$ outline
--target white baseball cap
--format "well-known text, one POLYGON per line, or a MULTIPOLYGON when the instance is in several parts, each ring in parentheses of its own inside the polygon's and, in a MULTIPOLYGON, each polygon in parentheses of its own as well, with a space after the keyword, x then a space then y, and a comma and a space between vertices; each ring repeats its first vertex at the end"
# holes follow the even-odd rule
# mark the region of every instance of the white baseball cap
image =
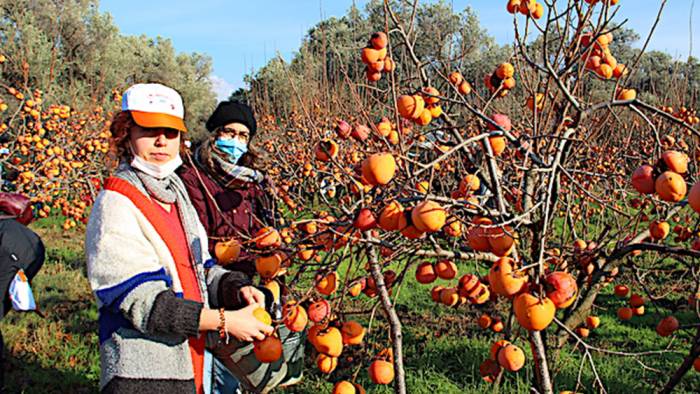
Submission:
POLYGON ((184 121, 184 108, 182 98, 176 90, 160 84, 150 83, 152 84, 136 84, 128 88, 124 93, 122 97, 122 111, 129 111, 136 124, 143 127, 150 128, 164 127, 179 130, 183 132, 187 131, 184 121))

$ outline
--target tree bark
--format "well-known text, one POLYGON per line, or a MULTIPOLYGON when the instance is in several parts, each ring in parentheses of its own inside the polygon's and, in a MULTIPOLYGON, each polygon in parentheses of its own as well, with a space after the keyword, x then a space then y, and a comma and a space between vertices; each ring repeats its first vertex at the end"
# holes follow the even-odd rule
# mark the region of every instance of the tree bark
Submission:
POLYGON ((698 327, 689 353, 686 357, 681 365, 671 377, 661 392, 662 394, 671 393, 675 387, 681 380, 686 373, 692 368, 694 360, 700 356, 700 327, 698 327))
MULTIPOLYGON (((604 281, 605 277, 594 277, 593 281, 581 302, 579 303, 571 313, 563 322, 565 326, 572 330, 584 323, 586 318, 590 315, 593 305, 599 293, 605 285, 604 281)), ((560 329, 557 338, 558 347, 562 347, 569 338, 569 334, 566 330, 560 329)))
POLYGON ((546 357, 546 352, 544 343, 540 331, 532 331, 530 334, 530 342, 535 364, 535 371, 540 392, 544 394, 553 394, 553 387, 546 357))
MULTIPOLYGON (((400 321, 393 305, 384 281, 377 255, 376 246, 369 244, 368 248, 370 263, 371 274, 375 282, 382 306, 390 325, 390 336, 392 343, 394 368, 395 372, 394 389, 396 394, 406 394, 405 372, 403 365, 402 342, 402 329, 400 321)), ((372 238, 368 231, 364 236, 372 238)))

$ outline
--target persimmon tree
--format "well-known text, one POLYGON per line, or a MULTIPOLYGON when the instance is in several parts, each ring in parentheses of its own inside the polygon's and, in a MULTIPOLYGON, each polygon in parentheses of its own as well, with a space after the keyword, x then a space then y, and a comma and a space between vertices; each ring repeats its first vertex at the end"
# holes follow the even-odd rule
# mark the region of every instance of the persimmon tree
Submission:
POLYGON ((211 59, 199 54, 177 53, 169 40, 120 35, 108 14, 99 12, 96 1, 90 0, 73 2, 37 1, 21 1, 0 3, 0 150, 0 175, 3 181, 2 190, 23 192, 34 200, 38 218, 58 214, 64 215, 63 229, 81 229, 80 223, 86 221, 89 209, 103 179, 113 167, 115 161, 109 146, 109 124, 113 112, 119 108, 119 92, 131 84, 139 82, 161 82, 178 89, 187 104, 187 123, 192 136, 202 135, 203 125, 215 103, 210 81, 211 59))
MULTIPOLYGON (((362 77, 340 66, 353 114, 324 123, 323 103, 304 101, 304 82, 284 71, 298 111, 285 120, 290 127, 263 145, 278 163, 273 170, 283 211, 306 213, 290 222, 279 222, 280 248, 287 253, 278 268, 288 273, 282 292, 318 313, 308 335, 325 373, 331 371, 325 357, 338 357, 326 351, 328 337, 351 345, 334 331, 356 323, 351 316, 367 312, 373 325, 376 307, 382 308, 389 330, 390 345, 370 356, 369 375, 376 384, 394 383, 396 392, 406 393, 402 348, 402 323, 394 305, 405 280, 429 284, 437 278, 452 280, 453 286, 426 288, 426 296, 448 307, 480 310, 479 326, 493 329, 496 339, 480 370, 486 381, 498 381, 505 371, 514 372, 531 362, 537 378, 532 384, 538 392, 553 393, 552 358, 568 341, 582 352, 582 368, 591 368, 598 388, 604 391, 592 354, 640 358, 679 349, 631 353, 589 345, 585 339, 600 323, 593 306, 602 290, 616 282, 615 294, 627 300, 617 315, 623 321, 644 313, 644 305, 673 305, 672 310, 692 310, 692 318, 681 324, 676 316, 659 316, 658 335, 683 337, 687 355, 676 371, 668 371, 664 391, 671 391, 698 358, 700 333, 698 297, 700 274, 693 262, 699 255, 695 224, 700 201, 700 186, 693 186, 696 151, 698 118, 679 101, 656 107, 644 100, 645 94, 627 86, 645 49, 628 58, 617 58, 612 45, 624 23, 613 23, 619 8, 629 5, 618 1, 510 1, 504 1, 504 11, 512 14, 515 39, 509 57, 493 63, 485 76, 464 72, 442 56, 418 55, 417 48, 430 47, 431 36, 415 34, 417 6, 384 1, 383 18, 356 56, 365 65, 362 77), (352 299, 361 295, 376 299, 373 309, 358 312, 352 299), (676 305, 668 296, 684 293, 689 301, 676 305), (530 343, 530 353, 517 346, 516 339, 530 343), (463 273, 464 262, 476 263, 478 268, 463 273), (311 278, 313 288, 305 287, 303 277, 311 278)), ((340 382, 334 392, 361 392, 353 382, 340 382)), ((262 120, 271 130, 279 120, 271 115, 262 120)), ((667 2, 660 2, 659 16, 667 2)), ((277 230, 267 229, 259 237, 277 230)))
MULTIPOLYGON (((425 296, 445 308, 456 308, 476 317, 476 325, 493 332, 493 342, 479 369, 484 380, 498 384, 505 375, 529 366, 536 372, 532 385, 538 392, 552 393, 557 375, 552 371, 560 349, 569 345, 581 354, 581 368, 591 370, 597 390, 606 391, 592 355, 636 358, 646 369, 645 358, 671 352, 684 355, 676 370, 656 372, 665 380, 658 388, 669 393, 691 368, 700 369, 700 272, 695 264, 700 251, 696 216, 700 208, 700 185, 696 185, 698 161, 695 63, 671 66, 664 54, 644 55, 656 23, 639 51, 625 46, 630 36, 616 14, 631 2, 615 0, 563 1, 503 0, 503 12, 512 14, 514 41, 507 51, 497 46, 479 29, 473 13, 451 14, 446 5, 372 1, 370 17, 362 19, 355 9, 347 20, 325 22, 312 31, 303 53, 322 57, 288 66, 277 58, 254 78, 249 96, 260 114, 262 147, 275 162, 269 170, 276 184, 278 217, 253 237, 218 242, 215 255, 221 265, 233 264, 243 247, 258 255, 255 266, 262 282, 283 304, 280 318, 260 312, 258 317, 294 332, 306 330, 322 374, 338 368, 340 355, 351 353, 355 362, 350 379, 336 383, 334 393, 364 392, 354 379, 363 371, 377 384, 394 384, 395 392, 406 393, 402 315, 396 308, 404 285, 411 280, 425 286, 425 296), (653 312, 659 338, 678 338, 669 346, 637 353, 597 346, 587 338, 601 323, 596 302, 603 291, 619 297, 616 315, 623 322, 653 312), (655 77, 668 67, 678 69, 678 75, 655 77), (332 68, 318 79, 312 67, 332 68), (451 282, 449 286, 430 286, 438 278, 451 282)), ((47 45, 53 35, 42 33, 40 41, 12 41, 0 58, 4 78, 0 87, 0 147, 7 149, 0 159, 11 186, 34 197, 40 217, 59 209, 66 216, 65 229, 84 219, 102 177, 107 173, 109 108, 119 101, 118 89, 79 110, 58 99, 55 85, 45 93, 35 87, 55 78, 76 79, 103 89, 98 73, 88 72, 80 79, 72 61, 55 73, 32 62, 20 48, 47 45)), ((31 15, 18 5, 6 6, 2 29, 21 39, 31 15)), ((283 348, 277 333, 255 344, 255 353, 264 363, 279 360, 283 348)), ((145 45, 171 65, 176 59, 166 44, 121 41, 108 34, 121 47, 145 45)), ((208 60, 196 56, 180 59, 186 75, 207 75, 208 60)), ((108 78, 152 78, 146 64, 144 74, 125 76, 115 69, 108 78)), ((91 12, 96 27, 110 25, 91 12)), ((660 1, 659 16, 667 3, 660 1)))
POLYGON ((0 161, 5 184, 3 189, 22 193, 31 197, 37 216, 42 219, 58 212, 65 217, 63 228, 68 231, 81 223, 86 223, 90 207, 108 170, 109 136, 109 113, 105 114, 100 106, 88 112, 77 111, 66 104, 45 105, 41 90, 29 91, 25 97, 24 90, 2 84, 2 88, 9 96, 7 101, 0 98, 0 137, 4 151, 0 161))

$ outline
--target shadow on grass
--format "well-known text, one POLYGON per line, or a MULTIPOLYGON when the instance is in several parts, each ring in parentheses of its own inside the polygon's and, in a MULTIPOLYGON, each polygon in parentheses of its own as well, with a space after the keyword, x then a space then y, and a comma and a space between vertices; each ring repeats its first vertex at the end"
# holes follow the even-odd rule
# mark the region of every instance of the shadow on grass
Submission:
POLYGON ((5 389, 7 393, 74 393, 78 394, 99 392, 97 380, 91 380, 83 375, 72 371, 60 370, 49 368, 45 368, 37 363, 6 355, 4 377, 5 375, 5 389))
POLYGON ((82 250, 79 251, 67 248, 52 248, 50 247, 46 249, 46 261, 50 261, 56 263, 62 263, 68 268, 74 270, 79 270, 87 278, 87 266, 84 254, 82 250))
POLYGON ((92 300, 88 300, 68 301, 59 297, 53 296, 45 298, 44 302, 47 307, 47 319, 55 321, 61 321, 64 325, 66 333, 81 335, 91 333, 97 333, 98 329, 97 308, 92 300))

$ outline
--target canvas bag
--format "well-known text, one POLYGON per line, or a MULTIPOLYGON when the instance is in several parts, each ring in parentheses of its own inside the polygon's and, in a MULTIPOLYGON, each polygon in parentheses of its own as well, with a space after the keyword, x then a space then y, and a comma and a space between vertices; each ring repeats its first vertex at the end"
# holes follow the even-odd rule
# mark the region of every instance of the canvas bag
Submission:
POLYGON ((215 357, 224 364, 231 373, 239 382, 242 389, 250 392, 264 394, 268 393, 282 383, 286 381, 288 376, 293 375, 303 367, 305 332, 292 332, 282 325, 278 331, 283 349, 283 353, 279 360, 272 363, 263 363, 257 360, 253 350, 254 346, 252 342, 241 342, 231 337, 228 344, 221 343, 210 350, 215 357))

